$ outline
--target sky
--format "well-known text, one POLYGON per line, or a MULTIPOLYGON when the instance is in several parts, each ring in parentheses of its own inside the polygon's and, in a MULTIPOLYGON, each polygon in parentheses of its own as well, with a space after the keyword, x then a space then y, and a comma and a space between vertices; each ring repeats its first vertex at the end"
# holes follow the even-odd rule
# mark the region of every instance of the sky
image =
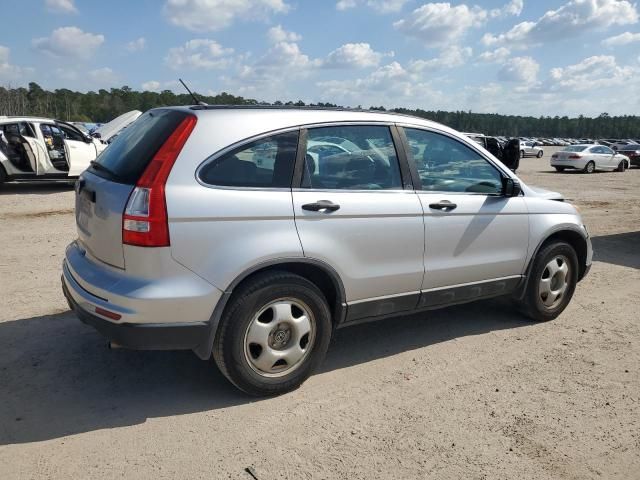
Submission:
POLYGON ((25 86, 33 80, 46 89, 66 88, 83 91, 127 85, 133 89, 184 92, 176 79, 183 78, 193 89, 206 94, 225 92, 266 101, 329 102, 347 106, 383 106, 525 115, 595 116, 607 111, 610 115, 638 114, 640 110, 640 7, 631 0, 497 0, 426 3, 421 0, 25 0, 2 3, 3 26, 0 32, 0 86, 25 86))

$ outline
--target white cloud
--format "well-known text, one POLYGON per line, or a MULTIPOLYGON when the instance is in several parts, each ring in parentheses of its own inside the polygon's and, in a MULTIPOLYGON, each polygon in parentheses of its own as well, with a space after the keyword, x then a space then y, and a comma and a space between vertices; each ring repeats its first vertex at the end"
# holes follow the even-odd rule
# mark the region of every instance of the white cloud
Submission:
POLYGON ((507 60, 511 53, 509 49, 505 47, 500 47, 492 51, 486 51, 479 55, 479 59, 484 62, 491 63, 501 63, 507 60))
POLYGON ((640 42, 640 33, 623 32, 624 33, 614 36, 608 38, 602 41, 603 46, 612 47, 626 45, 630 43, 636 42, 640 42))
POLYGON ((550 89, 555 89, 575 91, 596 89, 620 85, 627 85, 630 80, 637 77, 640 69, 629 66, 618 66, 614 56, 599 55, 586 58, 576 64, 565 67, 560 67, 551 69, 550 74, 550 89))
POLYGON ((0 45, 0 81, 8 81, 17 80, 24 76, 24 75, 33 73, 34 69, 27 67, 21 67, 10 63, 10 50, 8 47, 0 45))
POLYGON ((540 67, 538 63, 531 57, 515 57, 504 63, 502 67, 498 72, 498 78, 503 81, 520 83, 529 85, 533 84, 537 81, 537 77, 540 67))
POLYGON ((236 18, 244 19, 266 17, 274 13, 286 13, 290 7, 282 0, 167 0, 163 8, 164 15, 174 25, 198 32, 211 31, 222 29, 231 25, 236 18))
POLYGON ((409 0, 339 0, 336 4, 336 9, 340 11, 354 8, 360 5, 365 5, 380 13, 391 13, 400 11, 409 0))
POLYGON ((578 35, 593 30, 603 30, 612 26, 633 24, 638 22, 638 12, 635 5, 626 0, 571 0, 556 10, 549 10, 535 22, 521 22, 505 33, 497 35, 485 34, 482 41, 486 46, 499 45, 513 46, 514 44, 525 47, 530 45, 556 41, 565 38, 578 35))
POLYGON ((55 13, 77 13, 78 11, 74 3, 74 0, 45 0, 45 5, 48 10, 55 13))
POLYGON ((50 55, 58 57, 70 57, 80 59, 87 59, 91 58, 97 48, 104 43, 105 37, 100 34, 94 34, 83 31, 77 27, 62 27, 53 31, 49 37, 36 38, 32 40, 32 44, 35 49, 50 55))
POLYGON ((142 89, 145 91, 157 91, 160 89, 161 85, 160 81, 151 80, 141 84, 142 89))
POLYGON ((91 81, 91 83, 96 85, 103 86, 112 86, 120 79, 111 68, 107 67, 102 68, 95 69, 88 72, 88 77, 91 81))
POLYGON ((321 81, 316 84, 322 91, 321 97, 326 101, 343 103, 353 105, 382 105, 404 106, 414 108, 418 105, 428 104, 432 107, 440 108, 447 104, 447 100, 443 94, 435 89, 427 82, 422 81, 419 75, 406 69, 398 62, 394 61, 377 69, 366 77, 353 79, 321 81))
POLYGON ((140 37, 136 39, 131 41, 126 44, 126 50, 133 53, 134 52, 143 51, 146 46, 146 40, 144 37, 140 37))
POLYGON ((393 56, 393 53, 383 53, 374 51, 368 43, 348 43, 330 52, 323 64, 324 67, 331 68, 364 68, 377 66, 383 57, 388 56, 393 56))
POLYGON ((425 70, 431 70, 443 68, 454 68, 464 65, 470 58, 473 52, 472 47, 460 47, 454 45, 443 49, 438 57, 427 60, 418 60, 411 62, 409 68, 413 71, 421 72, 425 70))
POLYGON ((174 70, 178 70, 183 68, 198 69, 208 69, 223 68, 228 66, 232 59, 230 57, 234 50, 230 48, 225 48, 215 41, 208 39, 194 39, 186 42, 183 46, 170 48, 165 59, 165 64, 174 70))
POLYGON ((524 4, 524 0, 512 0, 501 8, 495 9, 490 10, 489 16, 493 18, 499 18, 509 16, 519 16, 523 10, 524 4))
POLYGON ((394 27, 407 35, 423 40, 426 46, 444 46, 456 41, 465 34, 468 29, 482 25, 487 18, 487 12, 479 7, 469 7, 464 4, 453 6, 449 3, 427 3, 416 9, 407 17, 394 23, 394 27))
POLYGON ((276 43, 285 41, 290 42, 296 42, 301 40, 302 36, 294 32, 287 31, 283 29, 282 25, 277 25, 277 26, 270 28, 267 33, 268 38, 272 43, 276 43))
POLYGON ((453 6, 450 2, 434 3, 427 3, 414 10, 405 18, 393 23, 394 27, 407 35, 423 41, 427 47, 438 47, 448 45, 460 39, 469 29, 480 27, 489 19, 503 17, 510 15, 520 15, 523 7, 523 0, 512 0, 502 7, 488 11, 478 6, 470 6, 463 4, 453 6))

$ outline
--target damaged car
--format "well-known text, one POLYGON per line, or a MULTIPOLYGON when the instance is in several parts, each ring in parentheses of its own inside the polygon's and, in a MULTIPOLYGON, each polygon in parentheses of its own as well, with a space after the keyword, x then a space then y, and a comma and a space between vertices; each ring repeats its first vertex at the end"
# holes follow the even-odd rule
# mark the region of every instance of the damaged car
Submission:
POLYGON ((45 118, 27 117, 0 117, 0 185, 7 181, 64 180, 77 178, 108 145, 98 139, 87 135, 70 123, 45 118))

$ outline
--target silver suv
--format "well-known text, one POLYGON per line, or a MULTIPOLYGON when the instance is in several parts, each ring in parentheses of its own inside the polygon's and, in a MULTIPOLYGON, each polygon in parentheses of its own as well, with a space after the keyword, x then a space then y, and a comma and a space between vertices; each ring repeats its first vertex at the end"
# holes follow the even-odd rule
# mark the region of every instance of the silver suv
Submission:
POLYGON ((63 289, 70 305, 82 321, 96 328, 117 346, 142 349, 192 349, 202 360, 213 356, 223 374, 241 390, 254 395, 278 394, 298 387, 323 361, 333 330, 360 322, 508 294, 525 314, 538 322, 555 318, 567 307, 577 285, 590 268, 592 252, 589 236, 576 209, 556 194, 528 187, 482 147, 448 127, 405 115, 343 110, 191 106, 150 110, 122 133, 79 178, 76 189, 77 240, 67 247, 63 268, 63 289))

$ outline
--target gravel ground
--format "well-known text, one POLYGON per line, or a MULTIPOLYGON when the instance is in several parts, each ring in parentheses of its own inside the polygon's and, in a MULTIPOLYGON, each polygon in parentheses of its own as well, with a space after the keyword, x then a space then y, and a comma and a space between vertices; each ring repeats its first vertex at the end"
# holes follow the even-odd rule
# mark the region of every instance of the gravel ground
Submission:
POLYGON ((0 476, 3 480, 22 478, 215 478, 252 479, 245 469, 251 466, 258 479, 350 478, 533 479, 640 478, 640 252, 640 168, 621 173, 558 174, 549 169, 548 157, 522 160, 520 175, 529 184, 560 191, 579 207, 594 238, 595 261, 590 275, 579 285, 572 303, 554 323, 530 324, 499 299, 339 330, 322 369, 297 391, 278 398, 259 400, 248 398, 229 385, 211 362, 202 362, 189 352, 160 352, 108 351, 100 335, 71 316, 60 290, 60 268, 65 246, 74 238, 73 191, 67 186, 6 186, 0 193, 0 292, 0 476))

